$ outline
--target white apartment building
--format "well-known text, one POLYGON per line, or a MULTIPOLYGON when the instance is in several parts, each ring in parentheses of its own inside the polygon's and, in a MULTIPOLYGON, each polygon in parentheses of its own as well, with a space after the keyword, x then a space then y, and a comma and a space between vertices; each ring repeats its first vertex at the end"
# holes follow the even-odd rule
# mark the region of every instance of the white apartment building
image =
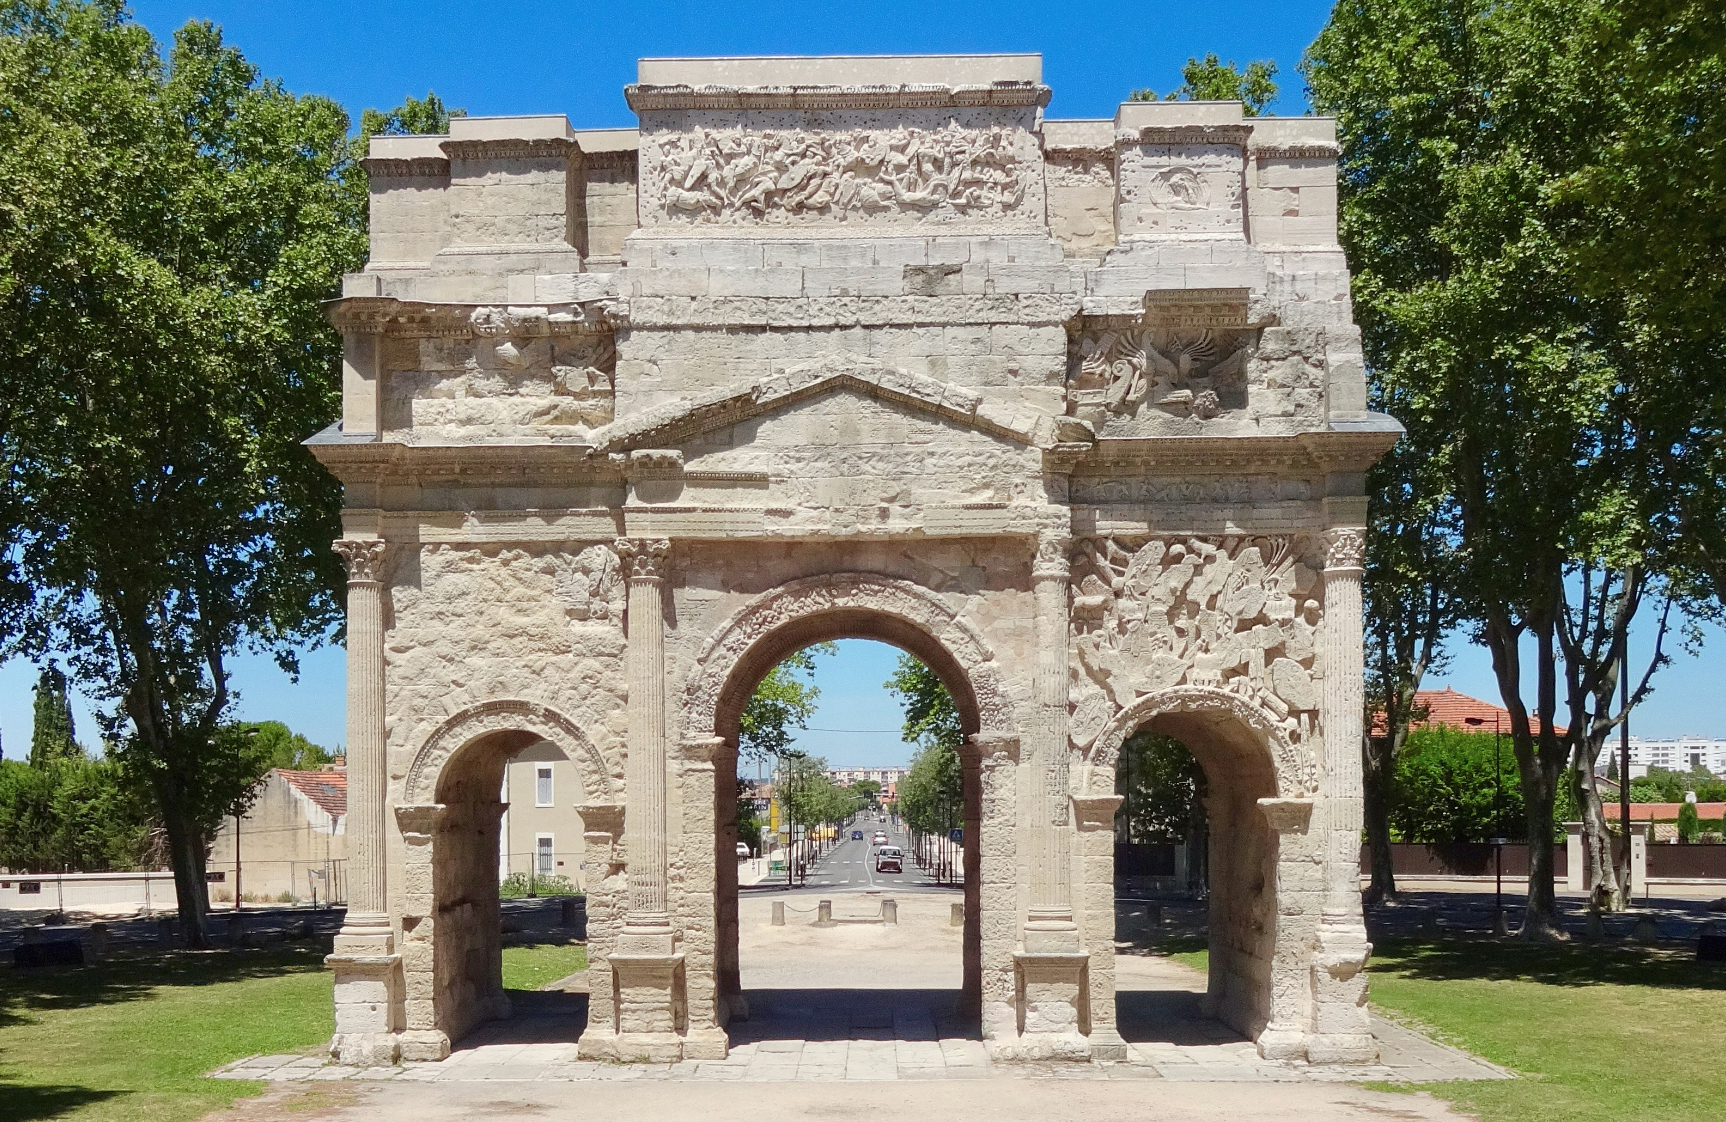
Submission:
POLYGON ((850 786, 861 781, 872 780, 881 784, 883 790, 892 790, 908 773, 910 768, 906 766, 872 767, 854 766, 842 766, 828 769, 827 776, 833 782, 842 786, 850 786))
MULTIPOLYGON (((1630 756, 1632 775, 1643 774, 1651 766, 1673 771, 1687 771, 1699 766, 1717 775, 1726 775, 1726 738, 1689 735, 1672 738, 1647 738, 1630 736, 1630 756)), ((1616 749, 1616 737, 1606 747, 1616 749)))

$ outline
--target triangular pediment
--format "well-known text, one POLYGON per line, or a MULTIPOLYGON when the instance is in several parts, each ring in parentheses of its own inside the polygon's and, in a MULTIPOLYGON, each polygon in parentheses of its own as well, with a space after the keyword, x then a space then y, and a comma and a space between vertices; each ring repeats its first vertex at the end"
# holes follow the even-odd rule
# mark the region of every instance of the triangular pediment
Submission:
POLYGON ((927 415, 1026 447, 1050 447, 1058 438, 1073 439, 1059 428, 1071 419, 1051 417, 1030 407, 997 401, 977 390, 894 367, 871 358, 841 352, 823 354, 773 375, 658 405, 595 430, 591 436, 596 454, 677 446, 722 429, 826 395, 851 393, 872 398, 904 411, 927 415))

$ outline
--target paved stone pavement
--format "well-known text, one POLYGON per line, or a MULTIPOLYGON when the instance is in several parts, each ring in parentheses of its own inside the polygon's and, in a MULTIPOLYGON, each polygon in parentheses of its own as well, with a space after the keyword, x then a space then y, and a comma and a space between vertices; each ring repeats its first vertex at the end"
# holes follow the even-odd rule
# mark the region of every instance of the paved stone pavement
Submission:
MULTIPOLYGON (((226 1066, 214 1075, 239 1079, 428 1083, 614 1081, 799 1082, 1026 1079, 1310 1083, 1357 1081, 1424 1082, 1507 1077, 1502 1069, 1375 1016, 1382 1062, 1369 1067, 1330 1067, 1261 1060, 1250 1042, 1197 1011, 1205 980, 1199 973, 1159 955, 1124 951, 1116 961, 1121 1034, 1129 1041, 1130 1059, 1110 1064, 990 1064, 973 1019, 957 1017, 959 931, 947 924, 950 902, 944 894, 901 897, 898 928, 853 924, 818 930, 804 921, 774 929, 766 921, 772 902, 744 898, 742 964, 752 1017, 731 1026, 733 1046, 727 1059, 660 1065, 620 1065, 577 1060, 575 1040, 586 1014, 585 977, 575 975, 546 992, 515 995, 515 1016, 482 1027, 442 1063, 361 1069, 296 1055, 253 1056, 226 1066)), ((878 901, 862 895, 835 898, 835 914, 879 912, 878 901)))

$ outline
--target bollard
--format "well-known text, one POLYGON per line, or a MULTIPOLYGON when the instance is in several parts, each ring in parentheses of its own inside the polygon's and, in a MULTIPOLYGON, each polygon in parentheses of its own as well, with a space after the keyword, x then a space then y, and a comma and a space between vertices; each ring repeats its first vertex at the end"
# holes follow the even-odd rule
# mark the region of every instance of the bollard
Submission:
POLYGON ((776 926, 784 926, 786 922, 785 913, 785 903, 777 900, 772 902, 772 914, 771 925, 776 926))
POLYGON ((91 924, 88 929, 89 952, 92 960, 101 960, 106 956, 108 940, 108 928, 105 922, 98 921, 91 924))
POLYGON ((881 913, 883 924, 887 926, 897 926, 897 904, 893 898, 884 898, 881 904, 881 913))
POLYGON ((1652 944, 1659 942, 1660 935, 1657 921, 1653 915, 1644 913, 1638 917, 1633 934, 1634 940, 1639 943, 1652 944))
POLYGON ((1162 908, 1160 904, 1149 904, 1146 908, 1146 918, 1148 926, 1157 927, 1161 927, 1164 921, 1162 908))
POLYGON ((227 928, 227 939, 229 947, 237 947, 244 946, 246 942, 246 936, 245 917, 237 911, 228 917, 227 928))
POLYGON ((950 926, 958 926, 962 927, 964 924, 964 906, 962 902, 953 902, 951 905, 950 918, 950 926))
POLYGON ((1605 934, 1603 919, 1599 911, 1591 909, 1586 916, 1586 937, 1589 941, 1596 942, 1601 941, 1605 934))
POLYGON ((157 935, 158 943, 164 946, 171 947, 175 946, 177 942, 177 919, 171 915, 164 915, 157 921, 157 935))
POLYGON ((818 908, 817 917, 814 926, 819 927, 831 927, 836 925, 832 917, 832 905, 831 900, 823 899, 818 902, 818 908))

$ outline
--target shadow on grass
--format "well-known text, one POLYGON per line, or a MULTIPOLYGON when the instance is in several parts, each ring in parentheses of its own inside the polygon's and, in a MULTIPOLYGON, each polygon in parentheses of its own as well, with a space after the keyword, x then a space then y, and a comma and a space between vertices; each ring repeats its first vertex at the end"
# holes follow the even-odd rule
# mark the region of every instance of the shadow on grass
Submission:
POLYGON ((1540 944, 1491 939, 1427 939, 1411 937, 1392 937, 1375 941, 1372 966, 1375 971, 1428 980, 1486 979, 1491 980, 1525 980, 1560 986, 1610 984, 1676 988, 1726 990, 1726 965, 1698 962, 1690 950, 1584 943, 1540 944))
POLYGON ((57 1118, 74 1109, 120 1096, 127 1092, 70 1086, 18 1084, 0 1081, 0 1122, 27 1122, 31 1120, 57 1118))
POLYGON ((1204 934, 1178 933, 1165 933, 1136 940, 1131 948, 1117 946, 1116 954, 1167 956, 1209 950, 1208 936, 1204 934))
POLYGON ((262 950, 182 952, 156 956, 114 959, 83 967, 27 969, 0 968, 0 1027, 21 1022, 26 1012, 67 1010, 137 1000, 156 988, 212 985, 247 979, 323 971, 323 951, 308 946, 262 950))

